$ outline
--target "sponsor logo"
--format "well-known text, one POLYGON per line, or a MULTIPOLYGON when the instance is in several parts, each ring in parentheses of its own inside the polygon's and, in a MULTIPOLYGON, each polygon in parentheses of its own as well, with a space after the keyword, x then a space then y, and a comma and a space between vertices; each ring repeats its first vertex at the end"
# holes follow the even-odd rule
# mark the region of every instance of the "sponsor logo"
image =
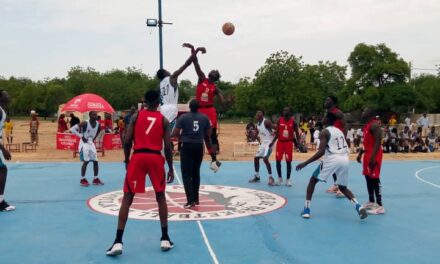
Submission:
MULTIPOLYGON (((278 195, 263 191, 252 189, 228 186, 208 185, 204 185, 200 186, 199 197, 200 204, 191 209, 184 209, 183 206, 186 202, 186 198, 183 186, 179 185, 167 186, 166 193, 168 207, 169 221, 176 221, 213 220, 236 218, 267 213, 283 207, 286 203, 286 199, 278 195)), ((159 220, 159 216, 155 194, 152 187, 147 187, 145 193, 137 194, 130 209, 129 218, 144 220, 159 220)), ((97 212, 116 216, 118 215, 123 193, 122 191, 114 191, 93 197, 88 200, 88 206, 93 210, 97 212)))

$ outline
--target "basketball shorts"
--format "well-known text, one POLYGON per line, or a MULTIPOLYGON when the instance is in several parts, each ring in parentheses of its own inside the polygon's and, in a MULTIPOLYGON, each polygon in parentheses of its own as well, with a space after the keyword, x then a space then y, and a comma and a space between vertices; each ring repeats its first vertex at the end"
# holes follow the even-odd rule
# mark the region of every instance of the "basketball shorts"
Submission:
POLYGON ((82 143, 80 149, 79 154, 80 152, 80 160, 84 162, 94 161, 98 161, 97 156, 97 151, 94 143, 93 142, 89 142, 87 143, 82 143))
POLYGON ((270 143, 263 143, 261 144, 260 144, 259 148, 255 156, 255 157, 264 158, 269 158, 272 152, 272 150, 269 146, 270 143))
POLYGON ((217 121, 218 123, 217 116, 217 115, 215 107, 210 107, 204 108, 200 107, 198 111, 206 115, 210 121, 212 129, 213 128, 217 128, 218 126, 217 121))
POLYGON ((375 158, 376 164, 373 170, 372 171, 368 165, 369 162, 371 157, 371 152, 365 152, 363 159, 363 175, 369 176, 371 178, 380 178, 380 174, 382 161, 383 153, 382 151, 378 151, 378 152, 375 158))
POLYGON ((327 157, 322 160, 320 164, 314 172, 312 176, 320 181, 327 182, 325 181, 335 173, 337 177, 336 185, 347 186, 348 182, 349 157, 345 155, 332 155, 327 157))
POLYGON ((276 161, 280 161, 282 160, 284 155, 285 155, 285 160, 289 162, 292 161, 293 151, 293 142, 291 141, 279 141, 278 139, 276 146, 276 161))
POLYGON ((146 175, 148 174, 153 187, 155 192, 161 192, 165 191, 166 184, 164 164, 165 164, 165 160, 163 156, 158 154, 148 153, 134 153, 131 158, 128 165, 126 176, 124 184, 124 192, 139 193, 145 193, 146 179, 146 175))

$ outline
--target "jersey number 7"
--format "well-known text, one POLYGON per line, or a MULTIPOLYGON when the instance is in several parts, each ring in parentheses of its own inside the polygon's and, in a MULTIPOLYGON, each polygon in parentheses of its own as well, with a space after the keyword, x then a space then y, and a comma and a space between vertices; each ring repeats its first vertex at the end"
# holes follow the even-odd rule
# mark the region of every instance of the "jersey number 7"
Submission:
POLYGON ((146 131, 147 136, 148 135, 157 119, 158 118, 151 117, 147 117, 147 120, 151 122, 150 123, 146 131))

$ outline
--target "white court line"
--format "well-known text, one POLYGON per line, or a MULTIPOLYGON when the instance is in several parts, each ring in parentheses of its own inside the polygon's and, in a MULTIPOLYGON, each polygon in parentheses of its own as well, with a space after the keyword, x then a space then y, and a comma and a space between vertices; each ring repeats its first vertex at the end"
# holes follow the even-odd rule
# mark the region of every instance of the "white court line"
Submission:
POLYGON ((415 177, 419 180, 423 182, 428 184, 437 188, 440 188, 440 185, 435 184, 423 179, 419 176, 419 173, 423 171, 435 168, 440 168, 440 166, 431 166, 433 167, 429 167, 421 169, 415 172, 415 177))
MULTIPOLYGON (((219 262, 216 255, 211 246, 207 236, 206 235, 205 231, 201 223, 202 222, 198 220, 196 221, 197 223, 199 228, 205 243, 212 258, 214 264, 219 264, 219 262)), ((173 169, 175 177, 176 177, 179 184, 182 185, 182 183, 177 173, 177 171, 173 165, 173 169)))

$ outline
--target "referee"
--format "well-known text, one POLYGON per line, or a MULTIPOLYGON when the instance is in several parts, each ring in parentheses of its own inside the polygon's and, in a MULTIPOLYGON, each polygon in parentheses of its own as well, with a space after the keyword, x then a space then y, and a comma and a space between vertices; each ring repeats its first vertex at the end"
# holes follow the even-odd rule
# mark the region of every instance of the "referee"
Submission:
POLYGON ((191 100, 189 104, 190 112, 178 117, 176 125, 171 137, 179 137, 182 144, 180 155, 181 161, 181 170, 187 202, 184 206, 186 209, 194 207, 199 204, 200 171, 201 164, 203 159, 204 151, 204 142, 211 155, 212 159, 216 162, 216 157, 212 150, 211 143, 211 127, 210 122, 207 116, 198 112, 199 104, 197 100, 191 100))

